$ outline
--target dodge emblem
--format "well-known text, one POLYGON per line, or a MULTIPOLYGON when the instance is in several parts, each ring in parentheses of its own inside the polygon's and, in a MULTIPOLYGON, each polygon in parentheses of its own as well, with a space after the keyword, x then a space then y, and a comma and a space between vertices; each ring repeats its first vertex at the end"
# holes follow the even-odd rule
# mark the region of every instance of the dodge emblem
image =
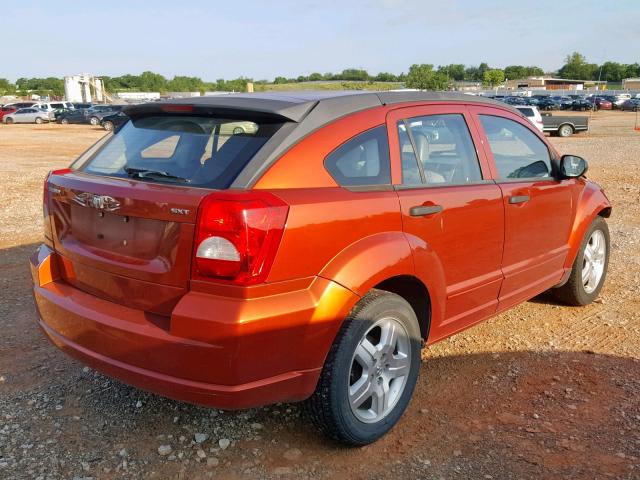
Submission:
POLYGON ((104 195, 97 195, 87 192, 83 192, 74 196, 73 201, 81 206, 94 208, 110 212, 120 209, 120 202, 110 196, 104 195))

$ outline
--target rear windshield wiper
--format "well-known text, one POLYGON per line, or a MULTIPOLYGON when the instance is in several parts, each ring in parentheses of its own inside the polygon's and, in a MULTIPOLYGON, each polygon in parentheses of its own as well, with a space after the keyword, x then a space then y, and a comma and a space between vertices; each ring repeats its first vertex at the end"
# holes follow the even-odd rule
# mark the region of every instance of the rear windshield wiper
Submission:
POLYGON ((173 175, 163 171, 158 171, 146 169, 142 169, 130 167, 125 167, 124 170, 130 177, 135 178, 143 179, 162 180, 167 180, 177 182, 181 182, 188 183, 191 181, 185 178, 173 175))

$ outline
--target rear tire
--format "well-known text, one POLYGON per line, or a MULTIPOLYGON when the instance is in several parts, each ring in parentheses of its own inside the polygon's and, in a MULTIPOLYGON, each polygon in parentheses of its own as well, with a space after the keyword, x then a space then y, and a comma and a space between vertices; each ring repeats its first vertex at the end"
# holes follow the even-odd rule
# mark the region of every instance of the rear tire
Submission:
POLYGON ((96 117, 91 117, 90 120, 90 124, 94 126, 98 125, 99 123, 99 119, 96 117))
POLYGON ((346 319, 329 352, 315 391, 305 404, 306 410, 316 426, 329 437, 346 445, 359 446, 371 443, 383 436, 396 424, 409 404, 417 379, 420 363, 421 337, 417 318, 411 306, 401 296, 379 290, 373 290, 360 300, 346 319))
POLYGON ((15 121, 11 118, 6 118, 5 121, 6 124, 13 124, 14 122, 15 121))
POLYGON ((558 129, 558 136, 563 137, 567 137, 571 136, 574 132, 573 126, 566 124, 565 125, 561 125, 558 129))
POLYGON ((102 124, 103 128, 107 131, 113 131, 114 127, 113 123, 110 121, 104 121, 102 124))
POLYGON ((64 125, 65 125, 69 124, 69 120, 65 118, 63 119, 62 119, 60 123, 64 125))
POLYGON ((610 240, 608 227, 604 218, 598 216, 587 229, 571 271, 568 281, 563 285, 553 290, 554 295, 560 300, 567 304, 575 306, 587 305, 597 298, 605 281, 609 262, 610 240))
POLYGON ((42 118, 37 117, 35 120, 35 123, 38 124, 42 124, 43 122, 42 118))

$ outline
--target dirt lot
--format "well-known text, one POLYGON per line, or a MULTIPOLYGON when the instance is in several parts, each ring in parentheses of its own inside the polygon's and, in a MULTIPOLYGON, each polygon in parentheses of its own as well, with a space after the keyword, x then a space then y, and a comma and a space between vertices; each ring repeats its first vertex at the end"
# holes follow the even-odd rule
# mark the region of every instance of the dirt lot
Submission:
POLYGON ((40 239, 42 179, 48 170, 63 167, 104 133, 97 128, 81 126, 0 126, 0 180, 1 184, 0 251, 0 478, 331 478, 522 479, 539 478, 640 479, 640 132, 633 132, 633 113, 600 112, 593 115, 591 133, 552 141, 561 152, 582 155, 590 161, 589 176, 603 185, 615 206, 610 224, 613 248, 608 280, 600 300, 585 308, 564 307, 545 294, 511 311, 424 350, 422 371, 414 399, 400 424, 379 443, 360 449, 339 448, 313 433, 297 405, 279 405, 235 414, 196 407, 148 394, 115 382, 73 361, 50 345, 36 327, 26 260, 40 239), (168 445, 172 451, 161 457, 159 446, 168 445))

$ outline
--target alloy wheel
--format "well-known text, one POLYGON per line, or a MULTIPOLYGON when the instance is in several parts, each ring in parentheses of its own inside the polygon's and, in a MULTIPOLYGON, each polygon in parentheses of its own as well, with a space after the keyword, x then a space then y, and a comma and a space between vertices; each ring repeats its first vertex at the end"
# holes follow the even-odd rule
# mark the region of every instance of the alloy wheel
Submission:
POLYGON ((352 359, 349 379, 348 392, 349 403, 354 416, 364 423, 374 423, 380 421, 392 411, 403 393, 411 366, 411 344, 407 330, 399 320, 391 317, 386 317, 375 323, 366 333, 359 342, 352 359))
POLYGON ((588 294, 592 293, 598 286, 602 278, 604 271, 606 259, 606 243, 604 235, 601 230, 594 230, 589 239, 585 247, 583 256, 582 281, 585 292, 588 294))

